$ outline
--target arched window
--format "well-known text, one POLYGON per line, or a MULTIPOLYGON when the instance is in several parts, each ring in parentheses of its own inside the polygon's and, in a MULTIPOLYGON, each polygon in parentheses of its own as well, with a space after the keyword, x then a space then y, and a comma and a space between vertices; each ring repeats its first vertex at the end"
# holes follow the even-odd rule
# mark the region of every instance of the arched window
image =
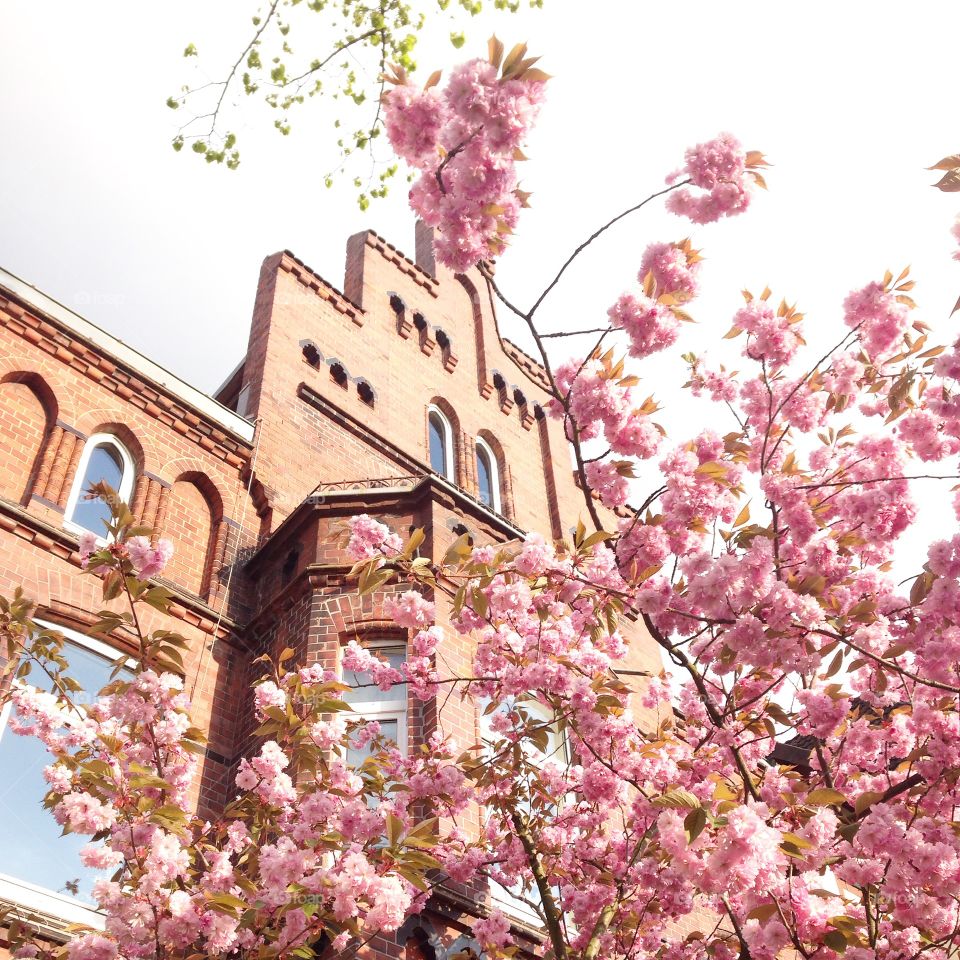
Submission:
POLYGON ((93 484, 104 481, 117 492, 120 499, 129 503, 133 489, 135 468, 131 455, 113 434, 95 434, 88 439, 82 452, 65 512, 65 523, 72 528, 85 530, 101 536, 106 536, 105 522, 109 522, 111 514, 109 505, 99 499, 89 499, 86 493, 93 484))
POLYGON ((431 468, 437 473, 450 480, 454 480, 454 460, 453 433, 449 420, 436 406, 429 406, 428 412, 429 456, 431 468))
MULTIPOLYGON (((110 872, 87 867, 81 862, 80 850, 89 844, 91 838, 78 834, 61 835, 61 828, 41 803, 50 786, 42 774, 51 757, 37 736, 15 736, 12 726, 20 720, 15 707, 9 702, 0 712, 0 817, 0 847, 4 852, 0 868, 0 898, 48 914, 53 914, 71 922, 89 924, 97 921, 92 891, 95 881, 109 878, 110 872)), ((101 641, 87 637, 71 629, 37 620, 38 626, 59 632, 65 638, 63 654, 70 664, 70 674, 80 686, 72 695, 78 704, 95 702, 96 695, 110 680, 120 652, 101 641)), ((52 685, 49 678, 40 670, 30 673, 24 682, 41 691, 50 692, 52 685)), ((128 679, 130 675, 124 668, 122 679, 128 679)))
MULTIPOLYGON (((407 751, 407 698, 405 685, 400 684, 385 693, 372 683, 370 675, 342 668, 341 679, 350 689, 344 692, 343 701, 350 706, 353 717, 369 721, 378 721, 384 742, 393 742, 402 753, 407 751)), ((382 661, 397 670, 407 657, 404 641, 386 639, 373 641, 364 645, 368 650, 382 661)), ((365 759, 375 752, 371 743, 361 748, 352 747, 347 751, 346 762, 354 768, 359 768, 365 759)))
POLYGON ((501 510, 500 480, 497 458, 489 444, 482 438, 478 438, 476 444, 476 451, 478 486, 480 500, 499 514, 501 510))

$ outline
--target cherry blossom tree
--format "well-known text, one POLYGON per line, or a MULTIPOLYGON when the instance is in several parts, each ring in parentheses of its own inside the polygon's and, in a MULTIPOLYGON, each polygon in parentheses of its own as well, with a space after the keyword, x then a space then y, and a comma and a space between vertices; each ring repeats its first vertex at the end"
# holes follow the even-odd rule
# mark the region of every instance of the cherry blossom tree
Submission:
MULTIPOLYGON (((583 356, 554 357, 556 338, 539 328, 540 308, 583 250, 619 220, 663 196, 669 210, 697 224, 742 214, 764 184, 764 158, 725 134, 690 149, 666 186, 605 225, 574 251, 530 309, 519 308, 498 288, 486 261, 503 253, 525 202, 514 169, 548 83, 525 54, 492 41, 489 53, 416 90, 398 70, 383 103, 389 141, 418 175, 410 205, 437 232, 436 257, 453 271, 478 266, 505 307, 528 328, 551 387, 550 414, 564 423, 584 495, 584 519, 570 542, 551 543, 535 532, 502 546, 457 541, 439 562, 420 556, 421 530, 404 541, 370 516, 353 517, 344 537, 361 593, 400 584, 388 614, 411 634, 410 656, 400 668, 353 643, 343 664, 385 691, 400 683, 424 701, 443 691, 472 700, 488 724, 484 743, 462 747, 435 735, 425 750, 401 754, 370 724, 342 720, 342 683, 316 667, 290 668, 285 653, 255 689, 259 747, 239 768, 236 798, 216 824, 186 814, 198 733, 175 677, 179 639, 146 634, 132 679, 117 679, 89 710, 73 710, 57 638, 33 625, 23 597, 2 607, 19 723, 51 749, 49 806, 60 821, 95 838, 87 857, 120 871, 96 890, 108 928, 67 945, 74 960, 209 955, 308 956, 322 945, 342 957, 424 907, 433 884, 502 885, 539 917, 551 960, 850 958, 854 960, 947 960, 960 946, 960 538, 949 516, 921 569, 898 581, 893 561, 915 519, 919 485, 951 482, 960 445, 960 344, 935 346, 915 312, 907 270, 858 287, 845 299, 833 343, 807 347, 802 313, 770 293, 746 294, 725 335, 743 345, 738 374, 686 353, 687 388, 730 417, 729 432, 664 430, 653 402, 637 398, 635 368, 676 342, 698 292, 700 255, 689 240, 652 243, 639 258, 637 280, 595 323, 596 347, 583 356), (624 665, 628 624, 640 623, 671 665, 671 673, 635 679, 624 665), (439 595, 453 604, 451 629, 472 639, 473 668, 455 676, 437 658, 448 638, 435 619, 439 595), (655 462, 659 480, 650 492, 630 485, 639 461, 655 462), (54 692, 39 696, 24 681, 28 665, 50 672, 54 692), (373 746, 359 770, 344 763, 347 748, 373 746), (485 811, 478 829, 466 814, 485 811)), ((145 581, 170 555, 118 507, 109 547, 84 546, 87 570, 103 579, 105 596, 162 606, 167 598, 145 581)), ((493 908, 473 928, 489 957, 515 956, 521 949, 506 915, 493 908)), ((102 615, 95 632, 138 624, 133 613, 102 615)))

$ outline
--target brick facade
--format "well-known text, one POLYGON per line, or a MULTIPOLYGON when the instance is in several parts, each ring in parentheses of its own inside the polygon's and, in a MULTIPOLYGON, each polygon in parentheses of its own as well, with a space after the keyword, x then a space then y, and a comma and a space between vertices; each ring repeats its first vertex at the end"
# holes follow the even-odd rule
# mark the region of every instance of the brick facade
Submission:
MULTIPOLYGON (((253 729, 248 687, 258 674, 253 658, 291 645, 302 660, 337 665, 341 645, 350 638, 406 640, 382 615, 383 595, 360 598, 345 577, 349 565, 336 544, 337 527, 356 512, 371 513, 402 534, 423 526, 428 534, 420 552, 439 558, 462 531, 482 542, 509 540, 532 528, 554 537, 564 536, 584 511, 561 426, 543 415, 543 371, 498 331, 491 292, 478 272, 457 276, 433 264, 428 235, 418 231, 416 263, 372 232, 350 237, 342 292, 286 251, 263 262, 246 355, 214 399, 206 398, 22 282, 0 274, 0 594, 22 585, 48 620, 81 629, 100 605, 97 582, 80 574, 76 533, 67 516, 88 437, 115 436, 135 462, 130 504, 138 518, 175 542, 177 553, 164 575, 177 600, 169 618, 153 613, 147 626, 176 628, 192 642, 186 665, 188 690, 194 687, 195 718, 211 737, 197 802, 213 811, 229 796, 231 772, 253 729), (442 411, 453 431, 453 474, 449 481, 430 471, 427 408, 432 404, 442 411), (481 436, 496 456, 501 508, 498 513, 481 503, 475 450, 481 436)), ((388 942, 380 937, 367 947, 367 957, 443 958, 469 944, 470 917, 480 908, 454 892, 388 942)), ((411 702, 407 720, 411 743, 438 727, 469 744, 479 737, 474 712, 452 697, 443 709, 411 702)), ((658 671, 660 658, 637 633, 630 667, 658 671)), ((443 652, 450 669, 466 668, 471 652, 464 642, 443 652)), ((448 612, 437 596, 441 623, 448 612)))

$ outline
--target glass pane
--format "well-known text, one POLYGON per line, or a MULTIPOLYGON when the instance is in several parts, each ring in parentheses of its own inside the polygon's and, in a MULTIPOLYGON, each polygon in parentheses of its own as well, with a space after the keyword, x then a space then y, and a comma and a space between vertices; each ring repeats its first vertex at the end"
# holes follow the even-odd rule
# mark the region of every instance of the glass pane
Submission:
POLYGON ((429 444, 430 464, 432 469, 444 477, 448 477, 446 432, 444 423, 435 412, 431 412, 429 419, 429 444))
MULTIPOLYGON (((342 673, 342 682, 357 689, 345 692, 344 701, 352 705, 357 705, 374 701, 393 700, 405 698, 405 687, 396 687, 385 693, 372 683, 371 675, 344 669, 342 673), (362 684, 367 684, 367 686, 358 686, 362 684)), ((400 669, 400 664, 406 660, 406 651, 403 645, 386 647, 373 647, 370 652, 382 659, 395 669, 400 669)))
MULTIPOLYGON (((525 739, 523 743, 524 754, 531 762, 539 764, 549 759, 561 764, 567 762, 567 755, 565 738, 547 707, 539 702, 526 700, 518 705, 514 697, 506 697, 496 706, 495 713, 506 713, 518 706, 531 719, 533 724, 539 727, 545 723, 550 724, 545 727, 547 734, 547 747, 543 752, 529 739, 525 739)), ((484 713, 489 701, 486 697, 478 701, 482 738, 485 743, 491 744, 502 738, 496 733, 491 728, 491 716, 484 713)))
MULTIPOLYGON (((396 745, 399 731, 399 720, 395 718, 384 718, 379 720, 384 746, 396 745)), ((350 767, 355 768, 361 766, 365 759, 375 754, 374 747, 371 742, 362 748, 348 748, 346 756, 346 762, 350 767)))
POLYGON ((86 499, 86 491, 95 483, 105 481, 115 490, 119 491, 123 477, 123 463, 119 453, 113 445, 108 443, 101 443, 94 448, 89 458, 75 509, 71 518, 73 522, 87 530, 101 536, 106 534, 105 523, 110 519, 110 510, 108 505, 99 499, 86 499))
MULTIPOLYGON (((92 887, 95 880, 109 875, 109 871, 96 871, 82 866, 78 851, 90 842, 90 837, 70 834, 60 837, 61 828, 50 811, 43 809, 42 800, 49 787, 42 775, 43 768, 53 761, 39 740, 29 736, 20 736, 5 728, 0 728, 0 852, 0 870, 25 881, 56 892, 69 893, 67 882, 77 882, 79 900, 92 903, 92 887)), ((90 700, 109 680, 112 662, 82 646, 68 642, 64 645, 64 654, 70 665, 69 674, 82 685, 90 700)), ((49 679, 41 672, 31 673, 27 679, 41 689, 50 689, 49 679)), ((84 702, 84 694, 75 695, 79 704, 84 702)))
POLYGON ((493 496, 492 473, 487 453, 483 448, 477 447, 477 464, 479 495, 481 501, 488 506, 493 506, 493 496))

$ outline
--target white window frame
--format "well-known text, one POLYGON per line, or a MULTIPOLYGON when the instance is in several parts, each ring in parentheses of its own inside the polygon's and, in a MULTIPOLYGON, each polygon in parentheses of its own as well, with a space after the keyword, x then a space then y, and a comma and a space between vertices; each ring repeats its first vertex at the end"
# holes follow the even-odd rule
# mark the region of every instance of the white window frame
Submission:
MULTIPOLYGON (((6 901, 67 923, 83 924, 98 930, 104 929, 105 917, 101 912, 69 895, 53 891, 17 878, 0 870, 0 902, 6 901)), ((67 627, 38 619, 36 623, 41 627, 59 632, 70 642, 86 648, 112 662, 117 660, 121 652, 107 644, 67 627)), ((12 705, 9 701, 0 710, 0 739, 6 729, 12 705)))
MULTIPOLYGON (((407 724, 408 698, 406 694, 406 684, 395 685, 390 692, 375 691, 383 697, 357 704, 355 710, 351 704, 351 709, 343 714, 345 718, 362 721, 369 721, 397 720, 397 748, 406 756, 408 749, 408 735, 407 724), (397 692, 402 693, 402 697, 395 696, 397 692)), ((381 650, 393 648, 402 648, 406 657, 407 645, 403 638, 377 640, 361 644, 365 649, 374 654, 381 650)), ((348 690, 344 694, 344 702, 350 704, 348 690)), ((342 653, 341 649, 340 675, 343 679, 342 653)))
POLYGON ((121 482, 117 493, 122 501, 129 503, 133 490, 135 475, 135 465, 132 457, 128 450, 113 433, 98 433, 92 435, 85 441, 64 513, 64 528, 74 533, 94 533, 99 544, 106 543, 106 538, 98 531, 90 531, 73 520, 73 516, 84 490, 84 483, 89 462, 93 452, 100 445, 111 445, 120 455, 122 466, 121 482))
MULTIPOLYGON (((542 920, 533 908, 527 903, 501 884, 491 878, 488 881, 488 889, 492 901, 507 914, 536 928, 542 927, 542 920)), ((558 730, 558 736, 562 736, 561 749, 549 754, 544 754, 531 744, 525 742, 524 747, 531 759, 533 754, 539 754, 542 762, 550 759, 569 764, 571 759, 570 743, 567 737, 558 730)), ((484 713, 485 701, 478 701, 480 734, 480 741, 487 746, 487 738, 496 739, 489 728, 489 721, 491 716, 484 713)), ((544 721, 548 721, 548 707, 538 701, 524 700, 521 706, 529 713, 535 713, 541 716, 544 721)))
POLYGON ((481 453, 487 458, 491 487, 491 502, 488 506, 497 513, 501 513, 501 485, 499 465, 498 459, 490 444, 482 437, 477 437, 476 444, 476 454, 479 461, 481 453))
POLYGON ((453 483, 456 479, 456 468, 454 458, 453 430, 449 418, 438 406, 431 404, 427 408, 428 430, 428 445, 427 449, 428 461, 432 470, 453 483), (436 471, 430 459, 430 438, 431 418, 436 415, 442 427, 446 466, 446 472, 436 471))

